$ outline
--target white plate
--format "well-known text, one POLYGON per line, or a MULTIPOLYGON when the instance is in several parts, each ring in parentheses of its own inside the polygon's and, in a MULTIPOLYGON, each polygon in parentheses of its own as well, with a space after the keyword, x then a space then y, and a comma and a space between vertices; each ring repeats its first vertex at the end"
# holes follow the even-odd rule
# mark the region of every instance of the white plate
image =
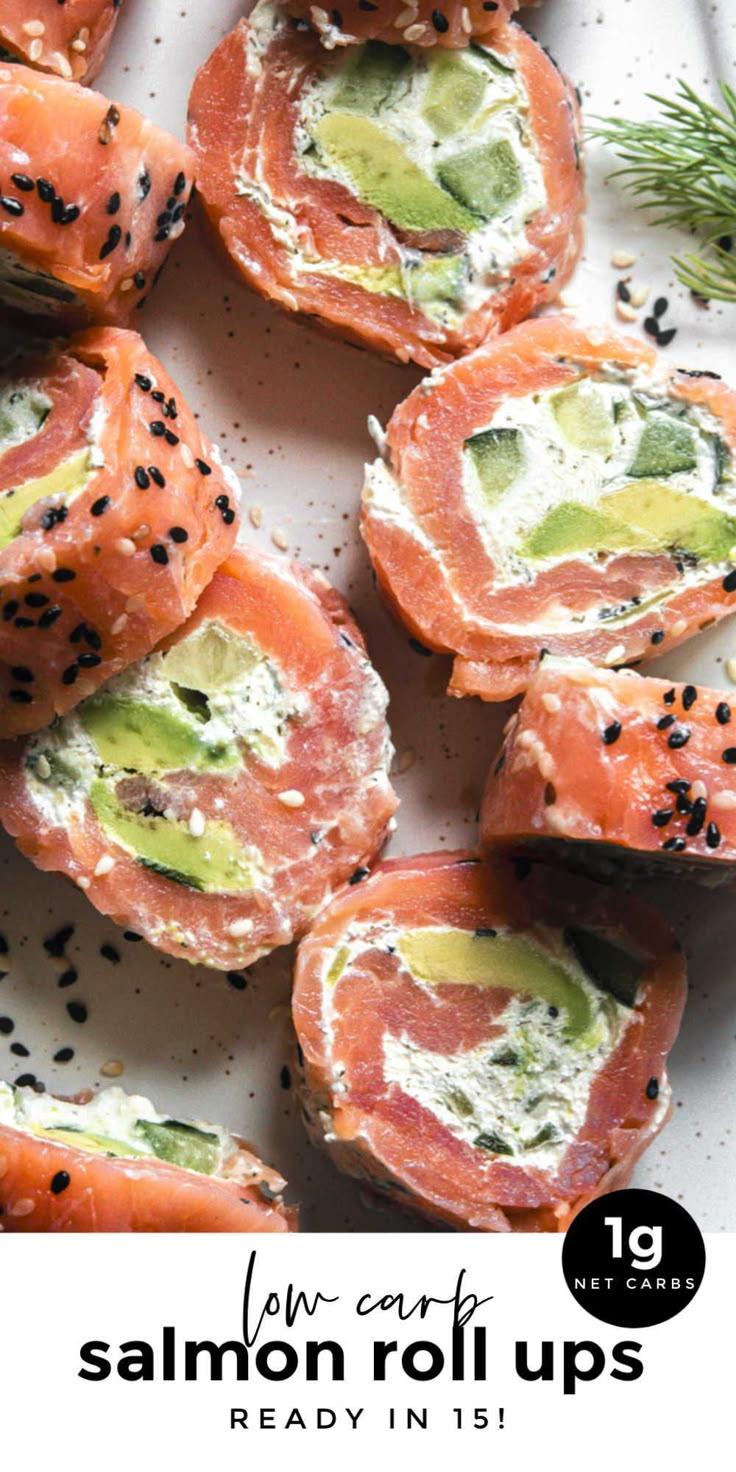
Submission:
MULTIPOLYGON (((173 250, 162 281, 142 317, 143 332, 243 480, 246 536, 268 549, 277 528, 287 534, 290 552, 320 565, 351 600, 392 697, 390 715, 397 752, 415 751, 415 763, 395 780, 402 802, 393 853, 473 844, 478 796, 508 708, 445 698, 446 660, 417 657, 376 600, 356 525, 363 459, 372 455, 364 424, 369 412, 385 419, 420 377, 294 325, 227 276, 197 219, 173 250), (263 528, 257 533, 247 520, 249 506, 263 507, 263 528)), ((291 955, 282 951, 254 967, 246 991, 232 991, 223 975, 164 958, 143 944, 132 945, 61 879, 40 874, 0 839, 1 925, 11 943, 10 972, 0 983, 0 1015, 14 1019, 15 1031, 0 1038, 0 1077, 30 1072, 52 1089, 67 1092, 104 1083, 99 1070, 110 1059, 124 1062, 123 1087, 150 1095, 161 1108, 228 1123, 289 1177, 291 1198, 303 1202, 302 1228, 322 1231, 415 1229, 392 1210, 369 1207, 359 1190, 306 1143, 292 1091, 281 1082, 292 1048, 288 1007, 291 955), (58 990, 59 965, 46 956, 41 939, 69 920, 77 927, 66 952, 80 973, 76 985, 58 990), (68 1019, 66 1003, 82 999, 90 1010, 85 1026, 68 1019), (98 954, 103 943, 118 945, 122 960, 116 966, 98 954), (54 1066, 53 1053, 67 1044, 75 1049, 73 1062, 54 1066), (9 1054, 12 1042, 29 1048, 27 1059, 9 1054)), ((658 894, 680 929, 690 960, 691 997, 670 1070, 676 1103, 673 1120, 637 1169, 636 1183, 664 1190, 694 1210, 704 1230, 736 1229, 736 1139, 733 1134, 734 958, 736 930, 730 897, 685 887, 658 894)), ((691 0, 546 0, 543 10, 526 12, 530 27, 581 89, 587 113, 647 114, 644 91, 671 92, 679 75, 703 89, 717 73, 732 79, 736 50, 736 16, 730 3, 695 6, 691 0)), ((666 231, 649 229, 605 176, 611 155, 589 148, 588 250, 570 292, 580 303, 580 316, 615 322, 613 250, 637 252, 633 277, 671 300, 667 323, 679 328, 668 357, 679 364, 713 368, 736 380, 736 309, 698 309, 672 280, 666 231)), ((235 0, 200 6, 181 0, 140 0, 126 5, 99 85, 181 135, 193 73, 244 10, 235 0)), ((727 623, 650 668, 668 676, 728 685, 724 663, 736 650, 736 626, 727 623)))

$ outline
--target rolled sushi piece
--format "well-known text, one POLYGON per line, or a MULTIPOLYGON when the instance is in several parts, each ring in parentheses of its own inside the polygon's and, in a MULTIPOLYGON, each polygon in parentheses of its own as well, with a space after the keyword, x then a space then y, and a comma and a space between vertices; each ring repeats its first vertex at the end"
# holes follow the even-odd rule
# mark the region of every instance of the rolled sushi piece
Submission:
POLYGON ((353 0, 343 0, 339 10, 322 8, 303 0, 283 0, 283 8, 291 15, 308 22, 317 31, 324 46, 329 49, 373 39, 396 45, 404 43, 421 47, 464 48, 474 40, 484 40, 494 35, 524 3, 540 3, 535 0, 450 0, 439 7, 430 0, 353 0))
POLYGON ((0 301, 8 307, 69 331, 97 323, 123 325, 151 291, 171 244, 184 230, 184 215, 194 179, 193 158, 183 143, 136 112, 76 83, 11 64, 0 64, 0 301))
POLYGON ((109 682, 104 689, 31 740, 0 746, 0 820, 39 868, 63 873, 76 882, 100 911, 174 956, 225 970, 239 968, 298 936, 337 886, 361 873, 383 843, 396 802, 388 777, 391 748, 385 717, 386 695, 343 600, 319 575, 288 561, 239 547, 215 575, 190 620, 148 657, 109 682))
POLYGON ((296 1211, 283 1205, 281 1193, 286 1183, 278 1173, 264 1166, 242 1141, 220 1126, 161 1115, 147 1098, 128 1094, 117 1086, 69 1100, 0 1082, 0 1232, 285 1232, 297 1230, 296 1211))
POLYGON ((508 725, 504 745, 488 776, 481 812, 482 841, 490 848, 554 855, 573 865, 608 873, 624 864, 656 873, 662 868, 711 883, 733 878, 736 855, 736 717, 727 692, 638 675, 635 671, 608 672, 579 659, 546 656, 531 680, 521 706, 508 725))
POLYGON ((168 375, 135 332, 113 328, 89 330, 37 359, 15 362, 0 381, 0 738, 37 730, 96 690, 104 681, 146 653, 187 618, 205 586, 233 546, 237 529, 238 482, 222 464, 168 375))
POLYGON ((197 160, 197 189, 218 239, 239 274, 262 295, 338 334, 394 358, 433 367, 468 351, 490 332, 506 328, 555 296, 572 271, 580 250, 583 192, 576 97, 546 54, 520 27, 505 27, 491 46, 452 52, 388 45, 378 41, 328 52, 315 32, 288 19, 272 0, 265 0, 223 40, 198 74, 190 97, 188 137, 197 160))
POLYGON ((104 60, 121 7, 121 0, 0 0, 0 58, 23 64, 77 83, 89 83, 95 78, 104 60))
POLYGON ((293 1004, 295 1026, 303 1058, 305 1116, 310 1133, 341 1169, 432 1220, 475 1231, 561 1231, 585 1202, 628 1183, 635 1162, 666 1121, 671 1108, 665 1061, 676 1037, 686 996, 681 953, 663 919, 634 898, 540 865, 482 864, 470 853, 428 855, 382 863, 364 883, 335 897, 299 948, 293 1004))
POLYGON ((554 315, 525 323, 423 383, 394 411, 385 436, 377 433, 381 455, 366 471, 361 527, 381 589, 410 632, 429 648, 455 656, 449 693, 502 701, 524 690, 543 650, 615 667, 657 656, 736 610, 736 393, 711 372, 670 368, 646 344, 554 315))

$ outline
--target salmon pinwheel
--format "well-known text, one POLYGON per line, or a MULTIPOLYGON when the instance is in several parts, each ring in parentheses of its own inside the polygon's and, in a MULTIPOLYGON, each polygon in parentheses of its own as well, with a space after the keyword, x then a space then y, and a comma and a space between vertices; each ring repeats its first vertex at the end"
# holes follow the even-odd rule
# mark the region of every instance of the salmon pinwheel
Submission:
POLYGON ((237 533, 238 481, 225 469, 171 380, 136 332, 94 328, 34 359, 15 361, 0 379, 0 738, 35 731, 94 691, 104 681, 146 653, 187 618, 215 570, 231 550, 237 533))
POLYGON ((198 74, 190 97, 188 137, 197 160, 197 189, 217 237, 240 275, 268 300, 387 356, 432 367, 465 353, 492 332, 507 328, 556 295, 568 278, 580 253, 583 192, 576 97, 545 52, 520 27, 506 26, 489 46, 456 51, 388 46, 380 42, 327 51, 316 33, 289 20, 272 0, 265 0, 223 40, 198 74))
POLYGON ((668 926, 646 905, 588 881, 529 864, 483 864, 472 854, 434 854, 382 863, 360 886, 342 892, 320 915, 298 952, 292 1013, 303 1060, 305 1114, 308 1130, 340 1167, 405 1206, 447 1225, 481 1231, 562 1231, 583 1202, 627 1184, 635 1162, 666 1121, 671 1104, 665 1062, 676 1037, 685 998, 683 959, 668 926))
POLYGON ((0 1229, 4 1232, 128 1233, 133 1232, 283 1232, 297 1230, 295 1211, 282 1205, 283 1177, 266 1166, 236 1137, 220 1126, 161 1115, 146 1098, 127 1094, 115 1086, 70 1100, 0 1082, 0 1229))
POLYGON ((385 437, 376 430, 381 456, 366 472, 361 527, 381 589, 412 634, 429 648, 455 656, 449 693, 500 701, 523 691, 542 652, 580 656, 611 668, 657 656, 736 609, 736 393, 711 372, 668 368, 651 347, 603 328, 581 326, 558 314, 525 323, 421 384, 392 415, 385 437))
POLYGON ((0 300, 8 307, 67 330, 98 323, 123 324, 150 293, 171 245, 184 230, 184 216, 194 178, 192 155, 183 143, 138 113, 76 83, 33 71, 24 66, 0 63, 0 300))
POLYGON ((344 601, 320 575, 287 561, 242 547, 235 550, 204 592, 191 619, 150 656, 126 670, 75 710, 29 740, 0 746, 0 818, 19 846, 41 869, 64 873, 81 887, 97 909, 174 956, 225 970, 240 968, 301 934, 336 887, 363 870, 383 844, 396 802, 388 777, 391 749, 385 714, 387 697, 344 601))

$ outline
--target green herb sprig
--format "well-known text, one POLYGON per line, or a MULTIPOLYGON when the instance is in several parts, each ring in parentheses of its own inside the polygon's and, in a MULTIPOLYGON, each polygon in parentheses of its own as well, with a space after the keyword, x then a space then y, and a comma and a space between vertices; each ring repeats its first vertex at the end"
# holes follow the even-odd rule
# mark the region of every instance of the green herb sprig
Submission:
POLYGON ((597 118, 589 134, 612 145, 624 164, 612 173, 638 200, 639 207, 653 212, 652 223, 683 228, 697 235, 703 254, 685 253, 672 257, 677 277, 690 290, 704 298, 736 303, 736 92, 724 82, 719 85, 725 108, 721 109, 703 98, 681 79, 674 98, 646 94, 660 109, 659 117, 644 123, 615 118, 597 118))

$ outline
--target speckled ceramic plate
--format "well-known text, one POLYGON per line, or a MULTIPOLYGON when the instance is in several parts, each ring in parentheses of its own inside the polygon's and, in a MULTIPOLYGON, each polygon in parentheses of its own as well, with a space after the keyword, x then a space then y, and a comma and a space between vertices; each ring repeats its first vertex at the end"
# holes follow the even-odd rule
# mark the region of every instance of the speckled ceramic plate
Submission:
MULTIPOLYGON (((372 452, 365 428, 369 412, 384 419, 419 379, 416 371, 394 367, 294 325, 226 276, 197 218, 172 252, 162 281, 142 317, 141 328, 243 481, 245 536, 268 549, 277 544, 321 567, 349 597, 390 691, 400 810, 394 853, 473 844, 479 791, 508 710, 445 698, 447 661, 417 656, 376 600, 356 525, 363 461, 372 452)), ((176 962, 127 940, 63 880, 38 873, 4 837, 0 842, 0 926, 8 942, 0 989, 0 1076, 14 1080, 27 1073, 65 1093, 103 1084, 113 1072, 127 1089, 148 1094, 163 1108, 221 1121, 249 1138, 290 1180, 290 1198, 302 1201, 304 1230, 409 1230, 395 1211, 374 1208, 306 1142, 290 1086, 289 951, 255 965, 240 991, 222 975, 176 962), (64 924, 75 927, 60 959, 49 956, 42 941, 64 924)), ((691 997, 671 1065, 675 1117, 638 1168, 636 1182, 666 1191, 695 1211, 704 1230, 736 1229, 736 1136, 732 1134, 736 917, 731 897, 685 887, 667 891, 648 886, 676 922, 690 958, 691 997)), ((736 56, 736 11, 731 0, 693 6, 692 0, 547 0, 542 10, 526 12, 530 26, 580 88, 587 113, 647 112, 643 92, 671 89, 679 76, 704 89, 719 75, 732 81, 736 56)), ((621 273, 669 299, 666 324, 678 329, 668 355, 674 363, 713 368, 736 379, 736 309, 698 308, 672 280, 666 231, 650 231, 604 175, 611 158, 590 148, 588 250, 568 295, 585 319, 615 320, 615 284, 621 273), (625 274, 614 271, 610 256, 621 249, 638 257, 625 274)), ((200 5, 188 0, 128 0, 98 86, 181 135, 193 73, 244 10, 237 0, 200 5)), ((726 663, 736 652, 736 624, 732 621, 649 668, 675 678, 728 686, 726 663)))

